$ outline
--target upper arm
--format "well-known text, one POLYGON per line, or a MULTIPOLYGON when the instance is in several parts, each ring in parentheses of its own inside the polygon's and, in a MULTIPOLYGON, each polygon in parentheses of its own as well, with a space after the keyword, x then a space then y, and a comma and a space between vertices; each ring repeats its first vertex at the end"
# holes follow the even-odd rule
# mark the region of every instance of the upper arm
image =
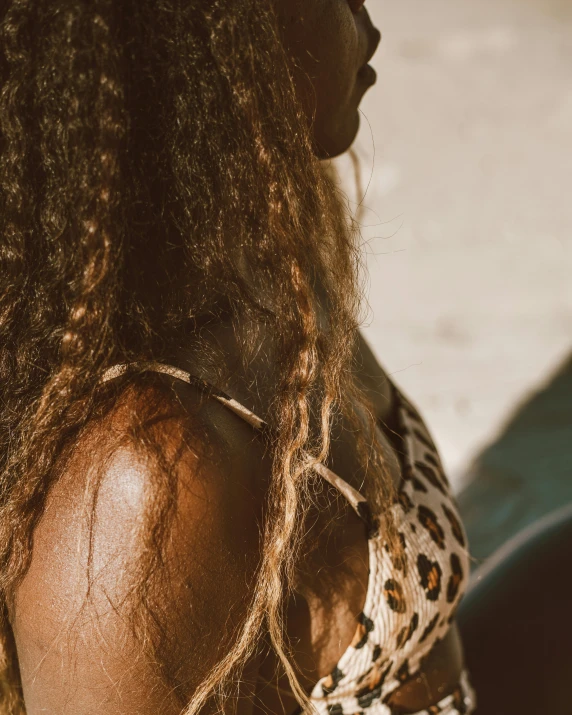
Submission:
POLYGON ((94 435, 77 448, 50 496, 44 516, 35 532, 32 563, 16 595, 13 623, 28 715, 43 713, 83 715, 180 714, 183 702, 228 649, 249 605, 260 555, 260 504, 248 465, 222 450, 208 451, 200 441, 181 440, 180 425, 168 418, 153 425, 154 435, 173 458, 176 497, 161 558, 146 579, 142 593, 144 602, 134 606, 134 583, 146 549, 153 548, 152 515, 160 506, 155 499, 156 467, 139 445, 127 440, 112 450, 97 481, 91 478, 101 452, 101 444, 94 435), (145 637, 161 648, 159 668, 145 637))

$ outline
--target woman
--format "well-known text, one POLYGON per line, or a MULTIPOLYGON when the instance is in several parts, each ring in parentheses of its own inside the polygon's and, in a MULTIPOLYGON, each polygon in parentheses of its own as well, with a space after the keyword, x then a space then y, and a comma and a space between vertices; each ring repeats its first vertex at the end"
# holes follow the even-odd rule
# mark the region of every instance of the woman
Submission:
POLYGON ((469 563, 464 533, 435 448, 415 409, 389 381, 359 334, 359 259, 356 227, 320 161, 348 150, 359 127, 359 102, 376 77, 368 62, 381 40, 361 0, 37 0, 11 0, 1 18, 1 384, 2 483, 0 521, 3 668, 2 713, 106 713, 211 713, 470 713, 475 705, 453 616, 467 582, 469 563))

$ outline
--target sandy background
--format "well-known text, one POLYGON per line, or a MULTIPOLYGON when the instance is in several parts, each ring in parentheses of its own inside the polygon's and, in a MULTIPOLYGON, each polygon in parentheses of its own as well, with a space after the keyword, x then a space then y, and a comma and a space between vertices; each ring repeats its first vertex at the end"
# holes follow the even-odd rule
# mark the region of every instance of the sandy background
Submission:
MULTIPOLYGON (((362 232, 368 253, 370 318, 364 332, 386 368, 424 412, 457 489, 461 486, 473 458, 496 437, 517 405, 546 382, 572 349, 572 0, 368 0, 369 11, 385 37, 373 62, 379 78, 364 100, 361 130, 356 145, 367 190, 362 232)), ((347 156, 337 162, 352 199, 351 170, 347 156)))

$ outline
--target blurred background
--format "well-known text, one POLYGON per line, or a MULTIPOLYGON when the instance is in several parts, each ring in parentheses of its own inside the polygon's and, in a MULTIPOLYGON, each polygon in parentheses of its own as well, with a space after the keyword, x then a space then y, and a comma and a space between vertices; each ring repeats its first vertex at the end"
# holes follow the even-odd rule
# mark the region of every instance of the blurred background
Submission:
POLYGON ((466 519, 475 557, 484 557, 517 530, 572 498, 572 0, 368 0, 368 10, 384 37, 373 62, 379 78, 362 103, 363 116, 356 146, 365 196, 356 196, 352 162, 347 154, 337 161, 344 188, 354 207, 363 202, 362 233, 367 255, 369 312, 364 333, 386 369, 422 411, 440 449, 466 519))

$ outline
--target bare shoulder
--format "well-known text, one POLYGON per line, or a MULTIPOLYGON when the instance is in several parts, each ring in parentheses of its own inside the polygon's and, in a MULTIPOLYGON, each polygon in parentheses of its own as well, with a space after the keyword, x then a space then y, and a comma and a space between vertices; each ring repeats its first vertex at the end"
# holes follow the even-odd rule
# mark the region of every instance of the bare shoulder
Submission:
POLYGON ((149 381, 125 396, 100 423, 93 425, 77 440, 49 498, 44 515, 35 533, 32 564, 16 595, 13 621, 28 715, 37 713, 112 714, 180 713, 181 704, 225 652, 249 605, 259 559, 265 473, 268 468, 263 448, 222 407, 201 409, 199 397, 189 393, 190 408, 185 414, 157 381, 149 381), (133 413, 151 402, 156 405, 151 418, 133 421, 133 413), (157 669, 157 651, 165 661, 157 669))

